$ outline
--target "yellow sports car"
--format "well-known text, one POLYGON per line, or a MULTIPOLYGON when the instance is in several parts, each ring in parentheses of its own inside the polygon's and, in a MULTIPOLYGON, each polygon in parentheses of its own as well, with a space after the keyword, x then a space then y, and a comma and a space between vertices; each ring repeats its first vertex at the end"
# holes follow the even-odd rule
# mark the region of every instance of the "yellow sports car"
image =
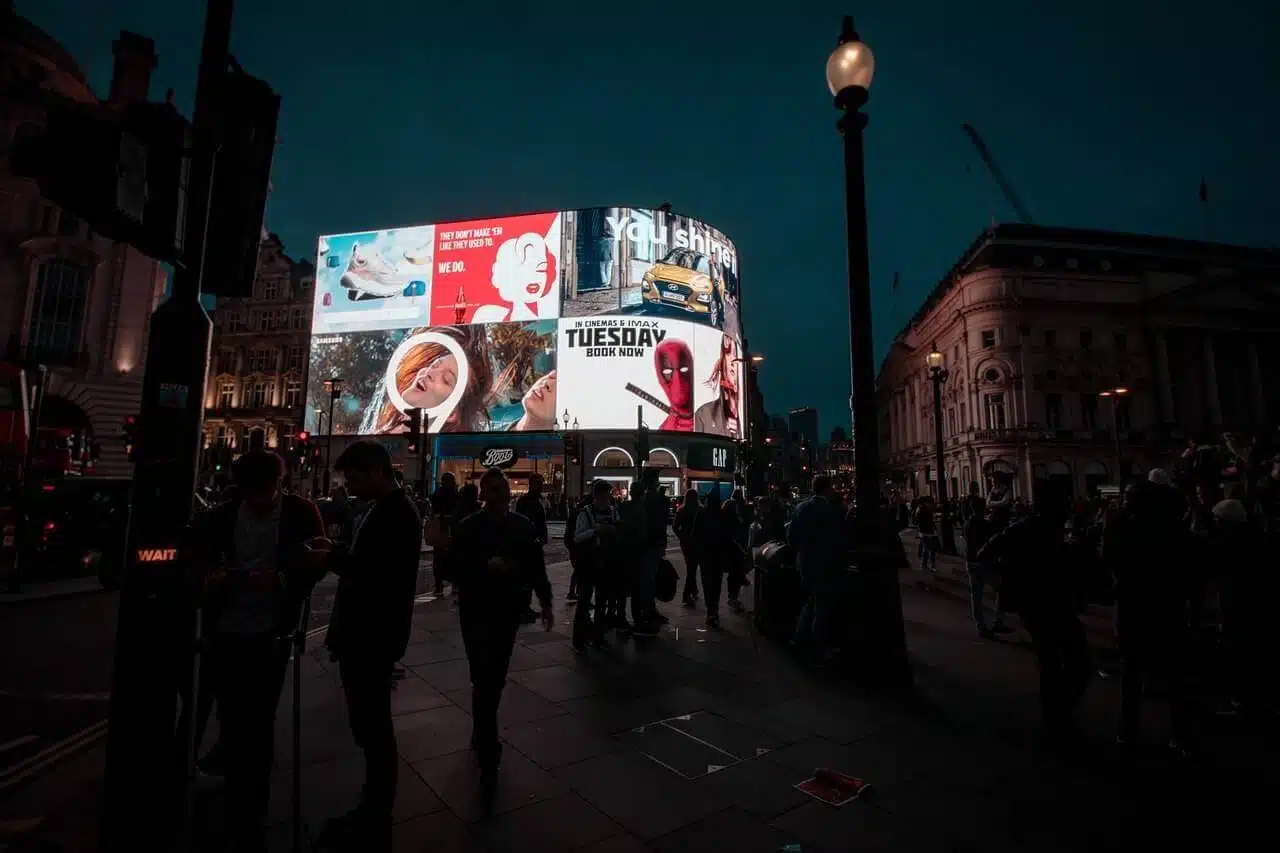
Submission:
POLYGON ((720 327, 723 316, 723 278, 718 264, 705 255, 687 248, 675 248, 644 274, 641 286, 643 299, 652 304, 660 304, 698 314, 707 314, 712 325, 720 327))

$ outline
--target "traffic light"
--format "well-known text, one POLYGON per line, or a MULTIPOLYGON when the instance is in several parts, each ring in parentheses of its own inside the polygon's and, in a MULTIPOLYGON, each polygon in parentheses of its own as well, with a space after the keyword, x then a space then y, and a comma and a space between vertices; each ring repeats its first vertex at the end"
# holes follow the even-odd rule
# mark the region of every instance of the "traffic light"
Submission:
POLYGON ((137 442, 138 434, 138 420, 136 416, 130 415, 125 418, 125 422, 122 429, 121 436, 124 441, 127 455, 130 461, 134 461, 134 453, 137 442))
POLYGON ((405 414, 407 421, 408 432, 407 439, 407 447, 409 455, 418 455, 423 447, 422 420, 423 410, 414 408, 407 410, 405 414))
POLYGON ((649 428, 642 425, 638 428, 637 441, 637 464, 642 465, 649 458, 650 446, 649 428))
POLYGON ((310 453, 311 445, 309 431, 303 430, 297 433, 295 438, 293 452, 296 463, 301 467, 305 466, 310 458, 310 453))
POLYGON ((265 82, 233 66, 218 82, 219 120, 219 145, 212 184, 201 291, 224 297, 251 296, 258 262, 281 99, 265 82))

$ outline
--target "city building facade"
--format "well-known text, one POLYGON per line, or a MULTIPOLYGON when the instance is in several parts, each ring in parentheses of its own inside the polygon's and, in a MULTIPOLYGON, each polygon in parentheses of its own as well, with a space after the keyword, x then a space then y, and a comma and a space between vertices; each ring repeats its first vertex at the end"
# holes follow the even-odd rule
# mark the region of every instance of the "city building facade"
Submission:
POLYGON ((131 247, 96 235, 89 225, 45 199, 34 182, 15 176, 9 169, 9 151, 17 128, 24 123, 42 123, 49 107, 69 101, 110 112, 147 99, 151 75, 157 63, 152 40, 123 31, 114 44, 115 61, 109 96, 101 100, 90 88, 85 74, 63 47, 4 3, 0 8, 0 80, 0 247, 0 332, 6 366, 26 372, 29 381, 47 369, 35 439, 38 454, 70 460, 55 473, 132 476, 132 468, 122 436, 126 418, 139 412, 149 317, 165 293, 167 274, 163 266, 131 247))
POLYGON ((1189 439, 1218 442, 1225 431, 1256 434, 1280 417, 1280 376, 1261 368, 1280 357, 1280 258, 1279 252, 1164 238, 1026 225, 1000 225, 980 235, 893 342, 878 375, 881 455, 891 487, 908 495, 936 492, 935 417, 943 418, 944 472, 950 496, 1002 474, 1019 495, 1037 502, 1073 500, 1171 464, 1189 439), (946 373, 940 413, 936 412, 928 356, 935 348, 946 373))
POLYGON ((277 235, 269 234, 263 240, 252 296, 219 299, 213 313, 214 333, 206 392, 205 447, 221 458, 232 456, 257 443, 266 448, 288 450, 304 421, 309 342, 315 275, 311 262, 289 258, 277 235))

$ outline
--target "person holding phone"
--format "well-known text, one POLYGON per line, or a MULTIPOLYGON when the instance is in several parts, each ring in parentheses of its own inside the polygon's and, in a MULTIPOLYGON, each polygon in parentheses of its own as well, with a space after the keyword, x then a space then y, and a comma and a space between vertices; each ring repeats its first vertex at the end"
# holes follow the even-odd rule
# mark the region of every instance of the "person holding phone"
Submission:
POLYGON ((201 686, 217 704, 220 732, 219 751, 224 755, 229 829, 240 849, 264 849, 263 834, 274 754, 275 715, 286 674, 290 639, 299 619, 301 607, 322 571, 328 545, 317 505, 299 495, 282 493, 283 463, 276 454, 258 450, 243 454, 234 465, 235 493, 230 500, 199 515, 192 524, 191 553, 204 590, 204 620, 208 649, 201 686))
POLYGON ((481 797, 486 813, 492 808, 501 754, 497 715, 515 641, 526 608, 524 592, 531 587, 540 604, 540 619, 545 630, 550 631, 554 625, 551 594, 542 547, 532 521, 511 509, 511 486, 501 469, 489 469, 480 480, 483 509, 459 521, 453 543, 459 618, 472 681, 473 744, 481 773, 481 797))

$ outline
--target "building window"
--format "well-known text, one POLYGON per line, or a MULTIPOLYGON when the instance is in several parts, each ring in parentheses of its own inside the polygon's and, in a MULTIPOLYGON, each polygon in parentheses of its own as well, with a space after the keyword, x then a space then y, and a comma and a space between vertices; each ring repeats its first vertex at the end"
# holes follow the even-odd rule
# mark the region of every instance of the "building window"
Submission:
POLYGON ((1080 347, 1085 350, 1091 349, 1093 342, 1093 337, 1092 330, 1086 327, 1080 329, 1079 335, 1080 347))
POLYGON ((274 369, 274 352, 270 349, 255 349, 251 351, 249 369, 250 373, 257 373, 266 372, 274 369))
POLYGON ((259 409, 270 405, 271 384, 266 382, 256 382, 251 385, 249 396, 248 408, 255 409, 259 409))
POLYGON ((244 315, 237 313, 233 313, 227 316, 230 333, 237 333, 247 331, 247 327, 244 315))
MULTIPOLYGON (((235 389, 235 383, 227 382, 221 384, 219 388, 218 405, 218 409, 229 409, 233 406, 235 389)), ((222 444, 221 439, 218 443, 222 444)))
POLYGON ((274 300, 279 298, 279 281, 275 278, 270 278, 263 281, 261 295, 264 300, 274 300))
POLYGON ((1127 332, 1122 331, 1118 331, 1114 333, 1114 341, 1116 349, 1123 352, 1128 350, 1127 332))
POLYGON ((1044 337, 1044 346, 1047 348, 1052 348, 1056 347, 1056 330, 1052 329, 1045 329, 1043 333, 1044 337))
POLYGON ((289 348, 287 358, 286 369, 292 371, 302 371, 306 363, 306 351, 304 347, 300 346, 294 346, 289 348))
POLYGON ((948 434, 953 437, 957 432, 957 414, 956 409, 952 408, 948 410, 948 434))
POLYGON ((90 271, 87 267, 58 260, 49 260, 41 264, 38 270, 26 342, 36 358, 46 361, 63 362, 75 356, 81 348, 85 306, 88 300, 90 271))
POLYGON ((217 373, 234 375, 236 371, 236 351, 232 349, 224 349, 219 352, 217 364, 217 373))
POLYGON ((1063 395, 1058 393, 1050 393, 1045 396, 1046 425, 1051 429, 1061 429, 1063 424, 1063 395))
POLYGON ((959 428, 962 432, 967 429, 966 404, 962 402, 959 406, 959 428))
POLYGON ((301 330, 305 329, 307 324, 306 311, 303 307, 294 307, 292 310, 292 328, 295 330, 301 330))
POLYGON ((1004 394, 1000 393, 986 394, 984 399, 988 429, 997 430, 1002 430, 1007 428, 1004 394))
POLYGON ((1091 430, 1097 428, 1098 400, 1095 394, 1089 393, 1082 393, 1080 398, 1083 427, 1091 430))
POLYGON ((981 344, 983 349, 990 349, 996 347, 996 334, 995 330, 985 330, 981 332, 981 344))
POLYGON ((215 442, 218 447, 223 448, 230 447, 232 442, 232 435, 226 426, 217 426, 215 433, 215 442))
POLYGON ((274 331, 274 312, 267 310, 257 310, 254 315, 254 325, 256 330, 261 331, 274 331))
POLYGON ((299 380, 289 380, 286 385, 283 406, 292 408, 303 405, 303 396, 302 385, 299 380))

